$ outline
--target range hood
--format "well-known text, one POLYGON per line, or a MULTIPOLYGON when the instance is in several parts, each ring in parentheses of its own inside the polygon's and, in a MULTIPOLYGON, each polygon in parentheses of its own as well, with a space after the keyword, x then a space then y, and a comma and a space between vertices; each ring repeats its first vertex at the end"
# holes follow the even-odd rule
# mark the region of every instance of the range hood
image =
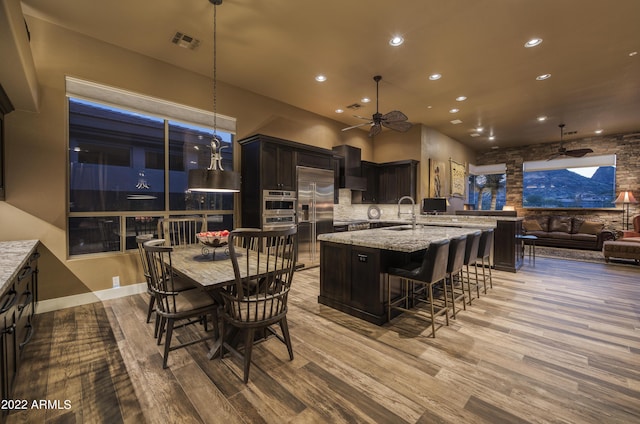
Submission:
POLYGON ((361 166, 361 149, 347 145, 341 145, 332 147, 333 152, 339 157, 339 188, 345 188, 353 190, 362 191, 366 191, 366 179, 362 177, 361 166))

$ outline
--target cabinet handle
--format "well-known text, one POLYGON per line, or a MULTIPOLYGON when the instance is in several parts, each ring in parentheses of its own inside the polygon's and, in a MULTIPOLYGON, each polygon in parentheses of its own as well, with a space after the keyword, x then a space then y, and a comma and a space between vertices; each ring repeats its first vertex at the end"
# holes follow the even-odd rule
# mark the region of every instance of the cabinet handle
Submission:
POLYGON ((9 334, 13 334, 15 332, 16 324, 14 323, 10 326, 5 328, 4 333, 9 334))
MULTIPOLYGON (((17 299, 17 293, 13 288, 8 294, 8 295, 12 295, 12 297, 10 301, 6 301, 0 310, 0 314, 4 313, 12 307, 15 303, 17 299)), ((6 295, 5 298, 6 300, 6 295)))
POLYGON ((24 341, 25 342, 20 343, 19 345, 19 349, 21 349, 29 343, 32 338, 34 332, 34 328, 30 323, 25 326, 28 328, 28 334, 24 341))
POLYGON ((18 283, 19 282, 30 275, 33 271, 33 269, 29 266, 25 266, 20 274, 17 278, 18 283))
POLYGON ((25 308, 31 304, 33 297, 33 295, 31 291, 27 291, 23 293, 23 296, 27 296, 27 300, 22 304, 18 305, 17 307, 20 312, 25 308))

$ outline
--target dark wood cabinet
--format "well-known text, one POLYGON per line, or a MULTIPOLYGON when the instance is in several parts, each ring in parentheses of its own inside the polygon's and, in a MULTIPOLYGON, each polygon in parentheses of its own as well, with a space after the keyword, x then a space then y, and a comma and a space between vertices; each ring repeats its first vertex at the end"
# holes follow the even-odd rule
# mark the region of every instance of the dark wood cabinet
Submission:
POLYGON ((380 251, 376 249, 333 243, 321 242, 320 288, 319 303, 329 306, 365 320, 380 325, 386 321, 384 283, 381 271, 381 262, 380 251))
POLYGON ((32 338, 34 329, 33 322, 37 299, 38 277, 38 253, 35 249, 28 257, 13 280, 9 282, 6 289, 0 297, 0 375, 2 399, 11 399, 12 391, 20 363, 22 352, 32 338))
POLYGON ((379 169, 378 203, 389 204, 397 203, 400 198, 404 196, 410 196, 416 199, 417 177, 417 161, 410 160, 408 161, 403 161, 380 164, 379 169))
POLYGON ((519 237, 522 232, 522 220, 497 220, 496 229, 494 235, 494 250, 493 255, 494 261, 494 265, 497 270, 515 272, 520 269, 523 263, 523 256, 522 241, 519 237))
POLYGON ((240 193, 241 211, 241 226, 246 227, 262 228, 262 206, 264 190, 280 190, 297 191, 296 165, 333 170, 333 151, 264 135, 258 134, 238 141, 241 147, 241 189, 240 193))
POLYGON ((261 171, 263 189, 288 190, 295 190, 295 173, 294 150, 287 146, 283 146, 273 143, 264 143, 262 148, 261 171))
POLYGON ((361 203, 366 204, 373 204, 378 203, 379 177, 379 165, 375 163, 363 161, 361 162, 362 176, 366 181, 366 190, 363 191, 361 195, 361 203))
MULTIPOLYGON (((406 262, 408 254, 401 252, 393 252, 371 248, 330 242, 321 242, 320 287, 318 302, 351 315, 375 324, 380 325, 388 321, 386 306, 387 302, 386 279, 386 270, 390 264, 401 264, 406 262)), ((392 296, 399 294, 399 284, 394 279, 391 283, 392 289, 392 296)))

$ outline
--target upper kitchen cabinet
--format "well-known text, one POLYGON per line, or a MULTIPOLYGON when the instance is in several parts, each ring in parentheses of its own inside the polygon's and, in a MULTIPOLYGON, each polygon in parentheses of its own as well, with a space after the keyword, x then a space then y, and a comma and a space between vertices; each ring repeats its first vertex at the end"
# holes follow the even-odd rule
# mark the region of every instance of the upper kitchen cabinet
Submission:
POLYGON ((295 190, 295 168, 294 151, 291 147, 283 146, 269 142, 265 142, 262 147, 262 160, 261 173, 263 189, 291 190, 295 190))
POLYGON ((418 161, 410 160, 380 164, 379 167, 378 203, 384 204, 385 203, 390 204, 397 203, 400 198, 404 196, 410 196, 416 200, 417 174, 417 169, 418 161))
POLYGON ((241 147, 241 187, 240 196, 242 211, 242 226, 262 228, 262 205, 264 190, 289 191, 297 191, 296 166, 301 166, 333 170, 333 151, 264 135, 258 134, 238 141, 241 147))
POLYGON ((379 164, 363 161, 361 163, 362 176, 366 182, 366 189, 361 192, 361 203, 367 204, 378 203, 379 178, 380 168, 379 164))

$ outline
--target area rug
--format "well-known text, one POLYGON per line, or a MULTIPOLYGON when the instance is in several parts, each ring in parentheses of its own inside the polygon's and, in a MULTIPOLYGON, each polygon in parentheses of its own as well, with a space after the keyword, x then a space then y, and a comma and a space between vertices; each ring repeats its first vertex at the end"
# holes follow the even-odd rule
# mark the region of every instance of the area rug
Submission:
MULTIPOLYGON (((561 248, 542 246, 536 246, 536 256, 543 257, 561 259, 598 263, 605 263, 605 259, 602 251, 598 251, 574 249, 561 248)), ((609 264, 620 264, 624 265, 639 266, 632 260, 627 260, 611 258, 609 264)), ((528 246, 525 249, 525 255, 528 255, 528 246)))

